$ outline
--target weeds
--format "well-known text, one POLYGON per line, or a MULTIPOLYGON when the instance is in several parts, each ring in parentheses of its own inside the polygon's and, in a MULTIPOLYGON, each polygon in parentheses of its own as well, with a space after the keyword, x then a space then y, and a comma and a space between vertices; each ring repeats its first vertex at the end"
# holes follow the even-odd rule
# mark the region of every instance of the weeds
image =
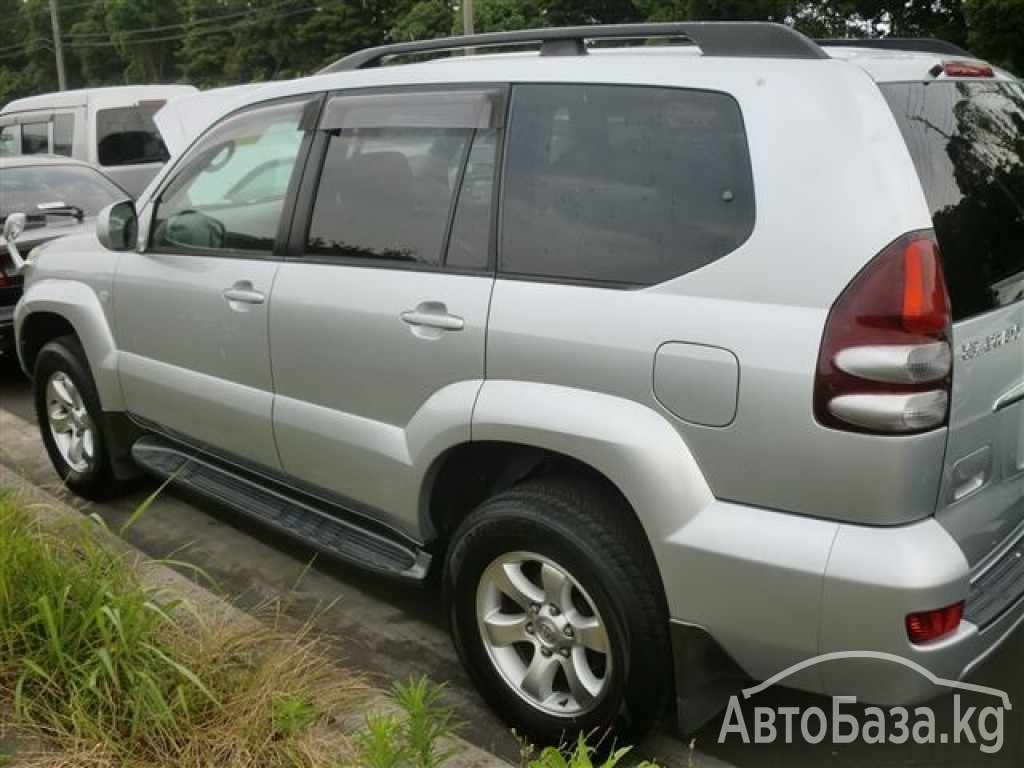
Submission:
POLYGON ((436 768, 458 753, 450 740, 458 731, 460 724, 455 717, 454 709, 444 701, 444 687, 422 677, 404 684, 394 684, 391 695, 401 712, 370 715, 365 718, 365 729, 354 738, 355 754, 351 766, 358 768, 436 768))
MULTIPOLYGON (((539 753, 538 757, 527 762, 527 768, 616 768, 631 750, 631 747, 623 747, 613 750, 597 763, 593 762, 598 752, 598 748, 590 745, 585 735, 581 733, 578 737, 576 744, 571 748, 546 747, 539 753)), ((658 768, 657 764, 649 761, 643 761, 634 765, 634 768, 658 768)))

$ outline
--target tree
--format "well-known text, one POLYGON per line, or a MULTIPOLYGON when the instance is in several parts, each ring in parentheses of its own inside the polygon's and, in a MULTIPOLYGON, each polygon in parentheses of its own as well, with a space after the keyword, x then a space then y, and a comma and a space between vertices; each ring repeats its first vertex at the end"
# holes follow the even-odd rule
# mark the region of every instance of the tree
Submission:
POLYGON ((296 28, 297 54, 292 64, 295 74, 308 74, 348 54, 365 47, 382 44, 388 31, 394 23, 394 11, 379 4, 375 7, 370 5, 364 6, 343 0, 330 0, 320 3, 319 9, 296 28))
POLYGON ((224 18, 243 11, 243 3, 238 0, 183 0, 182 17, 184 24, 182 46, 180 50, 178 79, 201 88, 227 84, 225 72, 225 62, 229 50, 234 47, 235 39, 229 23, 210 20, 224 18))
MULTIPOLYGON (((478 33, 526 29, 549 26, 544 17, 540 0, 474 0, 474 31, 478 33)), ((456 16, 454 33, 463 34, 463 19, 460 11, 456 16)))
POLYGON ((455 8, 449 0, 419 0, 398 21, 390 33, 390 39, 394 42, 399 42, 437 38, 451 35, 455 20, 455 8))
POLYGON ((548 23, 552 26, 598 24, 611 24, 641 21, 645 19, 646 15, 640 3, 629 0, 545 0, 541 4, 548 23))
POLYGON ((963 0, 816 0, 819 5, 831 6, 838 14, 856 25, 863 25, 866 34, 870 36, 915 37, 937 37, 958 44, 966 44, 966 26, 963 14, 963 0))
POLYGON ((968 29, 968 43, 972 51, 993 61, 1020 75, 1024 75, 1024 0, 965 0, 963 9, 968 29))
POLYGON ((81 63, 80 74, 84 82, 92 85, 105 84, 114 84, 124 82, 127 64, 111 41, 108 26, 106 3, 99 1, 93 3, 88 9, 84 18, 67 29, 66 49, 72 51, 81 63))
MULTIPOLYGON (((0 103, 21 96, 57 90, 58 84, 48 0, 2 0, 0 10, 3 14, 3 42, 0 46, 0 103)), ((84 17, 85 9, 81 3, 59 5, 59 17, 62 30, 67 30, 84 17)), ((83 84, 80 64, 73 52, 65 47, 66 71, 70 88, 83 84)))

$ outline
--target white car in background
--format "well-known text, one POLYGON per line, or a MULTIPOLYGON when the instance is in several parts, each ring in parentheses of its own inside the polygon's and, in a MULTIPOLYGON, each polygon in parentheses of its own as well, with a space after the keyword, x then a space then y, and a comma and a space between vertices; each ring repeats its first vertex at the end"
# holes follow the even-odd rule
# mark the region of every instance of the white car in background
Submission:
POLYGON ((166 104, 181 96, 198 93, 195 87, 188 85, 140 85, 83 89, 38 95, 12 101, 0 109, 0 155, 54 154, 71 157, 97 166, 134 197, 138 196, 171 155, 152 116, 166 104))

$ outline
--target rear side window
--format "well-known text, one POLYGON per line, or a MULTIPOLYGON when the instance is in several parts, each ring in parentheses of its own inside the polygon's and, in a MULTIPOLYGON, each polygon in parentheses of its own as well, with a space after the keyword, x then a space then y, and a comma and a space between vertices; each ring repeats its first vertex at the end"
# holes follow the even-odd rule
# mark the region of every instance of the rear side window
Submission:
POLYGON ((881 88, 895 116, 911 154, 927 198, 942 255, 955 320, 963 320, 1024 298, 1024 85, 1002 81, 944 81, 886 84, 881 88))
POLYGON ((73 133, 74 117, 70 114, 56 114, 53 120, 53 146, 52 150, 54 154, 71 157, 73 148, 73 133))
POLYGON ((532 84, 514 88, 508 141, 499 259, 500 271, 512 274, 625 285, 652 285, 700 268, 732 252, 751 235, 755 216, 752 178, 746 137, 739 106, 728 94, 690 90, 600 85, 532 84))
POLYGON ((163 105, 164 101, 153 101, 138 105, 98 110, 96 114, 97 148, 99 163, 103 166, 119 166, 160 162, 170 159, 168 151, 153 120, 153 115, 163 105))

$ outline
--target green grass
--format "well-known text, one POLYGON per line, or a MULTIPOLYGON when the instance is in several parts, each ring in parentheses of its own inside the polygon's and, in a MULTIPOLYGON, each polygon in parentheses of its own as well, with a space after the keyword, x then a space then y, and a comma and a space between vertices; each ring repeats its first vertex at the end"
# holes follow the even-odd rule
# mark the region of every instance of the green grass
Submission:
POLYGON ((185 640, 173 617, 176 602, 161 602, 158 593, 139 584, 127 555, 110 553, 82 525, 49 529, 38 523, 7 495, 0 500, 0 676, 5 690, 11 691, 14 713, 48 732, 106 744, 115 752, 129 752, 144 744, 162 744, 176 739, 183 725, 208 717, 220 704, 214 695, 189 668, 176 658, 179 645, 185 640))
POLYGON ((42 524, 9 493, 0 490, 0 713, 13 712, 16 726, 51 745, 66 757, 48 756, 42 764, 98 765, 206 766, 214 754, 218 765, 267 768, 326 765, 328 744, 322 733, 327 724, 365 694, 366 686, 353 675, 342 676, 324 660, 317 641, 304 632, 280 632, 272 622, 256 630, 203 618, 192 606, 144 585, 138 577, 135 557, 114 546, 85 518, 64 524, 42 524))

